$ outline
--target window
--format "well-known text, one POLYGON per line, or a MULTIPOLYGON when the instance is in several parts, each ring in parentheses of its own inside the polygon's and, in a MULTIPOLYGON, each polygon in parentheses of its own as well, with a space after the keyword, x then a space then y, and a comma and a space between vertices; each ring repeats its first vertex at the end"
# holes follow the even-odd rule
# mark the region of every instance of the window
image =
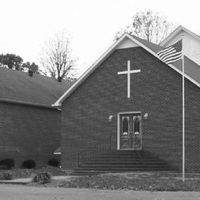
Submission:
POLYGON ((136 117, 134 121, 134 133, 139 133, 140 131, 140 121, 139 117, 136 117))
POLYGON ((122 120, 122 131, 123 135, 128 135, 129 127, 129 117, 123 117, 122 120))

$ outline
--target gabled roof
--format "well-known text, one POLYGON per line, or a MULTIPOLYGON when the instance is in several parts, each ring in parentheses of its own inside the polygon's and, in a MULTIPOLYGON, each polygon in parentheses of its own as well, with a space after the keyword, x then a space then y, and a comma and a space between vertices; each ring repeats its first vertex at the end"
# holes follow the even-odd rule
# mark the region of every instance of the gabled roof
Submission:
POLYGON ((135 39, 147 47, 151 50, 156 53, 164 48, 164 47, 153 43, 144 39, 142 39, 134 35, 131 35, 131 37, 135 38, 135 39))
POLYGON ((182 26, 178 26, 175 30, 166 37, 160 44, 160 45, 165 46, 165 44, 178 34, 179 32, 183 31, 187 33, 193 37, 200 41, 200 36, 196 34, 188 29, 182 26))
POLYGON ((0 67, 0 101, 5 102, 13 102, 24 104, 32 104, 39 105, 50 106, 69 88, 71 84, 70 83, 62 82, 60 83, 51 78, 36 74, 33 75, 33 77, 28 76, 28 73, 23 72, 14 70, 12 70, 2 67, 0 67))
MULTIPOLYGON (((155 57, 160 60, 159 56, 156 53, 160 50, 164 48, 165 47, 160 46, 148 41, 142 39, 132 35, 125 33, 122 37, 111 46, 95 63, 78 79, 75 84, 74 84, 52 105, 55 106, 61 106, 62 102, 69 96, 70 96, 75 89, 86 80, 88 76, 90 76, 97 67, 116 49, 120 43, 121 43, 126 39, 128 38, 129 39, 134 43, 143 48, 155 57)), ((193 77, 188 74, 184 73, 185 78, 186 78, 199 87, 200 87, 200 81, 195 80, 193 77)), ((168 66, 173 69, 180 74, 183 75, 181 69, 177 66, 175 66, 171 64, 168 65, 168 66)))

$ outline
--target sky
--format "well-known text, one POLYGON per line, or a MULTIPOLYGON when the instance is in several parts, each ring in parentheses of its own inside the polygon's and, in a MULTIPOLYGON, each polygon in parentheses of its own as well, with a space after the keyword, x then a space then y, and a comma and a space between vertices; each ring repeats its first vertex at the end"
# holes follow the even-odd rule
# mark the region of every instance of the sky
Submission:
POLYGON ((0 17, 1 21, 0 42, 0 53, 13 53, 22 57, 24 61, 34 62, 38 64, 41 53, 46 41, 52 38, 59 32, 65 32, 70 40, 73 56, 77 58, 76 67, 77 75, 81 74, 105 52, 113 42, 114 37, 117 31, 126 26, 131 24, 132 17, 136 12, 150 9, 165 17, 171 22, 177 25, 182 25, 194 32, 200 35, 200 14, 199 10, 200 2, 197 0, 183 1, 185 0, 168 0, 164 1, 160 0, 0 0, 0 17))

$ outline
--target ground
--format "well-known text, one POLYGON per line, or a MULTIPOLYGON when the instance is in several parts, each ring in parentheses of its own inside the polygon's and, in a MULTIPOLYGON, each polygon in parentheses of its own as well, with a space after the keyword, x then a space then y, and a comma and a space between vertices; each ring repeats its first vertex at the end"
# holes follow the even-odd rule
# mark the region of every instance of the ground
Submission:
POLYGON ((183 182, 181 177, 181 173, 165 172, 138 172, 116 173, 109 173, 96 175, 82 176, 74 176, 70 175, 70 171, 62 170, 58 168, 48 167, 38 169, 26 170, 20 169, 7 171, 12 172, 14 180, 5 181, 1 176, 3 177, 5 171, 0 171, 0 183, 22 183, 28 186, 40 187, 42 188, 46 187, 55 188, 79 188, 105 190, 121 190, 144 191, 151 191, 149 192, 158 191, 189 191, 200 192, 200 174, 186 174, 185 182, 183 182), (36 183, 31 182, 32 178, 39 172, 50 172, 52 175, 52 182, 44 184, 36 183))
POLYGON ((118 191, 114 190, 99 190, 89 189, 55 188, 35 187, 16 185, 6 185, 0 184, 0 200, 29 200, 81 200, 103 200, 107 199, 112 200, 165 200, 172 200, 170 199, 177 200, 195 200, 200 199, 200 192, 158 192, 138 191, 122 190, 118 191))
POLYGON ((185 182, 182 181, 181 174, 177 173, 161 172, 130 172, 128 173, 112 173, 90 176, 75 177, 71 177, 71 179, 66 180, 62 180, 57 183, 57 187, 74 188, 86 188, 99 189, 120 190, 122 189, 138 191, 195 191, 200 192, 200 174, 187 174, 185 182))

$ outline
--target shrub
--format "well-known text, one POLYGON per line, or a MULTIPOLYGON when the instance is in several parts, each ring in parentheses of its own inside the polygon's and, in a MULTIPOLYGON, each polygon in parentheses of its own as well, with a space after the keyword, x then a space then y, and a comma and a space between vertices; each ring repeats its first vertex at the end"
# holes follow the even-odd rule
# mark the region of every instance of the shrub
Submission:
POLYGON ((33 160, 27 160, 22 163, 22 168, 31 169, 36 167, 36 162, 33 160))
POLYGON ((32 182, 34 182, 42 184, 50 183, 51 182, 51 178, 52 178, 51 174, 47 172, 41 172, 37 174, 36 174, 33 178, 32 182))
POLYGON ((14 167, 15 163, 13 159, 8 158, 8 159, 1 160, 0 163, 0 168, 3 169, 10 169, 14 167))
POLYGON ((48 165, 55 167, 57 167, 61 164, 60 163, 56 158, 52 158, 48 160, 48 165))
POLYGON ((0 179, 3 180, 12 180, 13 179, 13 175, 9 172, 5 172, 1 175, 0 179))

